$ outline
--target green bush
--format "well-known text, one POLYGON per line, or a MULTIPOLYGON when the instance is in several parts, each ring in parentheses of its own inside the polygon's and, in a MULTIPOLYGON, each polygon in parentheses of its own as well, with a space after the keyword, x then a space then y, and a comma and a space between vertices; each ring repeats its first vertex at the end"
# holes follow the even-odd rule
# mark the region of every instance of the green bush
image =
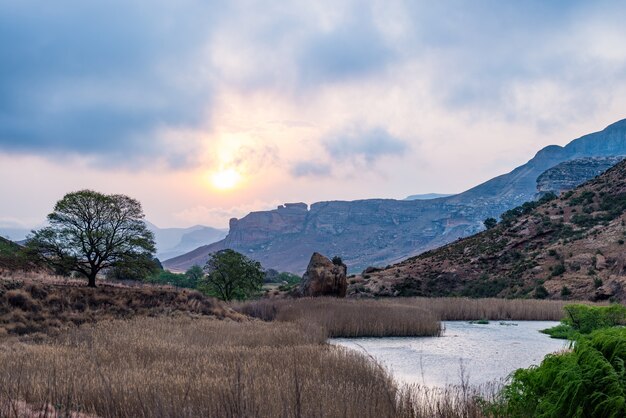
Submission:
POLYGON ((626 307, 616 304, 608 306, 592 306, 577 304, 572 304, 564 307, 567 316, 562 321, 562 325, 542 331, 554 338, 569 338, 581 334, 588 334, 599 329, 613 327, 626 324, 626 307), (569 326, 569 332, 565 331, 569 326))
POLYGON ((512 377, 511 383, 506 386, 501 393, 502 398, 499 407, 498 415, 517 417, 620 417, 626 416, 626 381, 625 377, 626 349, 626 329, 622 328, 600 329, 589 336, 580 338, 575 345, 573 351, 546 356, 540 366, 517 370, 512 377))

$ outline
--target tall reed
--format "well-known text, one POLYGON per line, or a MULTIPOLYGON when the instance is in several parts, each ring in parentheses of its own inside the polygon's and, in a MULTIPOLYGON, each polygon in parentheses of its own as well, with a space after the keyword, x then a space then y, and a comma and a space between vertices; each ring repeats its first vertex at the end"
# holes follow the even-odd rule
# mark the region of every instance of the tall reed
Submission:
POLYGON ((242 313, 268 321, 275 320, 285 322, 308 323, 316 324, 324 329, 329 337, 373 337, 396 336, 430 336, 439 335, 441 328, 438 318, 429 310, 407 304, 396 303, 392 300, 365 300, 326 298, 304 298, 298 299, 263 300, 234 305, 234 309, 242 313))

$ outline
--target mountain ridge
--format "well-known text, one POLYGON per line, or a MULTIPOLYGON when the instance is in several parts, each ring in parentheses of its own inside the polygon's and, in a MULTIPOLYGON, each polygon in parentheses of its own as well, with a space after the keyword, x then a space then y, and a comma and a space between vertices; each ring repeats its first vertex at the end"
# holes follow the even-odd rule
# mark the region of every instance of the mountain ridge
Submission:
POLYGON ((458 238, 471 235, 483 229, 483 220, 489 217, 498 217, 501 213, 534 198, 537 192, 536 180, 542 173, 560 163, 574 158, 626 155, 626 118, 608 126, 604 130, 579 137, 563 147, 556 145, 546 146, 525 164, 459 194, 439 199, 404 201, 389 199, 366 199, 354 201, 336 201, 316 202, 308 206, 304 203, 287 204, 270 211, 253 212, 240 219, 231 220, 229 234, 222 240, 210 245, 197 248, 191 252, 165 261, 164 266, 175 271, 184 270, 194 264, 204 265, 209 253, 226 248, 234 249, 261 262, 265 267, 297 273, 303 273, 312 252, 341 256, 351 270, 359 270, 372 265, 383 266, 448 243, 458 238))

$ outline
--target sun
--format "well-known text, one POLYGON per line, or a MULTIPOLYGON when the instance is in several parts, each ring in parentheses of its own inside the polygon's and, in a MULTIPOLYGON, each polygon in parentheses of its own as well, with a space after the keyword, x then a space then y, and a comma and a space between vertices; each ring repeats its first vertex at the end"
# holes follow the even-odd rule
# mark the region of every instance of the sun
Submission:
POLYGON ((229 190, 235 188, 241 180, 241 176, 236 170, 231 168, 232 169, 224 169, 216 172, 211 175, 211 182, 216 189, 223 190, 229 190))

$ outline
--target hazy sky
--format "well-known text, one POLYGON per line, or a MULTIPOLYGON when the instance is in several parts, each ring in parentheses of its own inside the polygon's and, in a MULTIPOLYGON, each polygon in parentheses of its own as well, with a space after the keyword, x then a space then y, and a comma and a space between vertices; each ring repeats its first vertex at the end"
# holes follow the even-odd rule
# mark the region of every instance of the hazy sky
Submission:
POLYGON ((381 197, 400 198, 421 192, 457 193, 525 162, 546 144, 562 144, 626 117, 626 5, 621 1, 362 1, 228 1, 158 0, 56 1, 0 0, 0 225, 37 225, 66 192, 84 188, 131 195, 142 202, 148 219, 160 226, 185 226, 198 223, 225 227, 229 218, 287 202, 381 197))

